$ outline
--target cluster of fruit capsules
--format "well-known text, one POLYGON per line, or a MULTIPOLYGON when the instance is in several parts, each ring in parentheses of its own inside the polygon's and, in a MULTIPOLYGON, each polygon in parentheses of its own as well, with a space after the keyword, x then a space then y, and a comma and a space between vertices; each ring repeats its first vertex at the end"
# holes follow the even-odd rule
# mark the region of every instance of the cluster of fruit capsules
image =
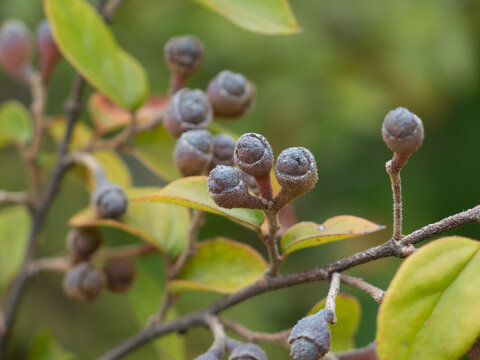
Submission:
POLYGON ((214 117, 228 119, 237 118, 247 113, 252 107, 255 101, 255 88, 243 75, 229 71, 223 71, 213 78, 209 84, 206 92, 199 89, 191 89, 183 87, 188 77, 192 75, 202 62, 203 58, 204 47, 196 37, 189 35, 172 38, 165 47, 165 60, 172 74, 171 91, 172 95, 165 113, 163 123, 167 131, 178 139, 174 151, 174 163, 182 176, 192 176, 206 174, 217 165, 233 165, 233 153, 235 146, 235 141, 231 136, 224 134, 213 136, 207 129, 214 117))
MULTIPOLYGON (((4 71, 19 81, 28 83, 35 72, 33 63, 32 42, 32 37, 26 26, 20 20, 6 20, 0 28, 0 64, 4 71)), ((61 54, 54 41, 52 34, 50 25, 47 20, 43 20, 39 25, 36 31, 36 45, 41 78, 46 84, 51 76, 55 66, 61 57, 61 54)))
POLYGON ((274 198, 271 184, 270 173, 274 163, 273 151, 269 143, 262 135, 254 133, 248 133, 241 136, 237 142, 234 152, 234 160, 238 168, 224 165, 218 165, 210 172, 207 184, 211 196, 218 205, 225 208, 249 208, 264 209, 268 207, 273 207, 278 211, 294 199, 314 188, 318 179, 318 175, 315 160, 311 152, 303 147, 294 147, 283 150, 278 157, 275 166, 275 173, 278 183, 282 186, 279 192, 274 198), (257 193, 249 191, 249 184, 254 178, 257 193), (263 199, 258 198, 259 193, 263 199))

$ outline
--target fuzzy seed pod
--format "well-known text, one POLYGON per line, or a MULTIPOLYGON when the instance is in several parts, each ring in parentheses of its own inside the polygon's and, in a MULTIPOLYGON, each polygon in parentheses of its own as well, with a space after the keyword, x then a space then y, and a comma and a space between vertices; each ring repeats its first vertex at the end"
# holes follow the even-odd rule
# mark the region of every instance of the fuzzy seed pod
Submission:
POLYGON ((255 208, 259 209, 263 207, 262 201, 248 193, 248 189, 246 183, 241 178, 239 169, 223 165, 219 165, 210 172, 207 183, 208 189, 212 198, 217 205, 226 208, 255 208))
POLYGON ((400 107, 389 112, 385 118, 382 127, 382 138, 389 149, 393 152, 403 156, 407 156, 416 151, 421 145, 424 138, 424 130, 422 122, 420 118, 405 108, 400 107))
POLYGON ((229 357, 228 360, 268 360, 266 355, 264 351, 257 345, 252 343, 247 343, 238 346, 234 348, 229 357))
POLYGON ((224 352, 223 348, 213 347, 215 348, 213 348, 209 350, 205 353, 195 358, 194 360, 221 360, 223 356, 224 352))
POLYGON ((98 249, 100 245, 102 240, 100 231, 95 228, 85 228, 75 228, 69 231, 67 238, 67 247, 75 262, 83 261, 88 260, 91 255, 98 249))
POLYGON ((278 157, 275 168, 275 172, 278 182, 282 187, 285 190, 296 197, 301 195, 313 189, 318 179, 317 169, 315 159, 310 151, 301 147, 294 147, 283 150, 278 157))
POLYGON ((39 57, 42 79, 47 83, 50 78, 52 73, 55 66, 61 57, 61 53, 55 43, 53 38, 50 25, 48 21, 44 20, 40 24, 37 29, 37 49, 39 57))
POLYGON ((127 291, 131 286, 134 282, 136 275, 136 270, 134 262, 129 258, 118 258, 116 259, 110 259, 105 265, 103 269, 106 277, 107 287, 110 291, 120 293, 127 291))
POLYGON ((213 115, 213 111, 208 99, 203 91, 184 88, 175 93, 170 100, 164 119, 164 126, 173 136, 178 137, 184 132, 190 130, 206 129, 212 120, 213 115))
POLYGON ((218 165, 223 165, 232 166, 235 164, 233 156, 235 149, 235 140, 230 135, 226 134, 220 134, 213 137, 213 157, 211 167, 211 169, 218 165))
POLYGON ((298 321, 291 331, 288 341, 291 345, 290 356, 292 356, 294 360, 319 360, 330 350, 331 336, 327 321, 321 309, 319 313, 305 317, 298 321))
POLYGON ((105 278, 103 272, 93 267, 91 264, 83 262, 71 268, 67 273, 64 279, 63 284, 64 291, 69 296, 82 301, 93 301, 98 297, 105 286, 105 278))
POLYGON ((205 174, 207 171, 212 161, 213 141, 211 134, 208 130, 189 130, 191 131, 184 132, 177 141, 174 152, 174 164, 179 171, 184 177, 205 174))
POLYGON ((183 36, 175 36, 168 41, 164 49, 164 53, 167 65, 171 71, 179 76, 186 77, 190 76, 199 66, 203 60, 204 52, 204 48, 199 39, 191 35, 187 35, 183 36))
POLYGON ((108 182, 104 182, 99 184, 96 190, 92 193, 91 204, 100 218, 117 219, 127 212, 128 204, 128 199, 123 189, 114 183, 108 182))
POLYGON ((24 82, 28 82, 30 77, 33 73, 31 62, 31 37, 29 31, 21 21, 15 20, 9 20, 4 23, 0 29, 0 64, 4 69, 8 73, 15 78, 24 82))
POLYGON ((215 117, 234 118, 241 116, 248 112, 254 106, 256 92, 255 87, 241 74, 232 72, 227 70, 219 73, 209 84, 207 90, 207 95, 211 102, 214 110, 215 117))
POLYGON ((236 145, 234 156, 235 161, 240 169, 246 173, 257 178, 268 176, 273 165, 273 154, 272 149, 269 143, 262 135, 254 133, 246 133, 240 137, 236 145))

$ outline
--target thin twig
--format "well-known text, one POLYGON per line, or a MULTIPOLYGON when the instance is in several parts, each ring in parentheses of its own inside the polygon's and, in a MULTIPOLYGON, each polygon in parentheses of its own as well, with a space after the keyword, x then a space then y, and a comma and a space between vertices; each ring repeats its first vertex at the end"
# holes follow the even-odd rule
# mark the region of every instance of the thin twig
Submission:
POLYGON ((257 332, 251 330, 239 323, 235 321, 230 319, 220 318, 220 322, 224 325, 226 329, 231 331, 239 335, 243 338, 248 342, 258 343, 262 342, 279 344, 289 348, 288 339, 291 330, 290 329, 275 333, 271 333, 257 332))
POLYGON ((9 204, 26 204, 29 202, 29 198, 27 194, 23 192, 14 192, 4 191, 0 190, 0 204, 4 203, 9 204))
POLYGON ((151 340, 172 332, 181 332, 195 326, 202 325, 204 314, 216 314, 250 298, 272 291, 311 282, 326 280, 335 272, 341 272, 350 268, 378 259, 393 256, 397 256, 402 253, 401 248, 419 242, 454 228, 467 224, 480 222, 480 206, 471 209, 444 219, 434 224, 436 227, 436 231, 429 225, 403 238, 401 243, 394 241, 388 241, 378 246, 357 253, 324 266, 304 272, 284 275, 279 275, 275 277, 265 277, 247 287, 236 292, 204 308, 182 316, 168 323, 153 323, 143 329, 103 355, 97 360, 114 360, 122 357, 151 340))
POLYGON ((349 285, 363 291, 372 297, 377 303, 381 304, 385 295, 385 291, 367 282, 360 278, 354 277, 342 273, 340 279, 342 283, 349 285))
POLYGON ((386 163, 386 170, 390 177, 392 189, 393 197, 394 220, 393 223, 393 240, 400 240, 402 237, 402 197, 401 186, 400 169, 392 166, 393 160, 391 160, 386 163))
POLYGON ((65 257, 54 257, 52 258, 44 258, 38 259, 30 263, 28 271, 28 276, 34 276, 41 272, 49 271, 54 272, 67 272, 71 265, 71 262, 69 258, 65 257))
POLYGON ((104 168, 102 164, 94 157, 90 154, 85 152, 77 151, 70 154, 70 158, 75 162, 84 165, 89 171, 92 175, 94 179, 97 186, 102 183, 106 181, 106 176, 104 168))
POLYGON ((375 342, 373 342, 362 348, 352 350, 344 352, 336 353, 334 355, 336 360, 376 360, 378 359, 376 351, 376 346, 375 342))
POLYGON ((277 234, 280 227, 278 223, 278 211, 274 208, 265 211, 265 216, 267 220, 269 232, 264 242, 266 244, 269 255, 269 268, 267 272, 268 276, 278 276, 280 266, 282 262, 282 259, 279 253, 277 239, 277 234))
POLYGON ((337 320, 335 311, 336 307, 336 299, 339 291, 340 285, 340 278, 341 274, 337 272, 336 272, 332 274, 331 278, 330 287, 327 296, 326 300, 325 309, 331 311, 333 315, 333 316, 330 322, 333 324, 336 323, 337 320))
POLYGON ((126 1, 124 0, 113 0, 108 3, 103 12, 103 16, 105 20, 105 21, 110 22, 118 8, 126 1))

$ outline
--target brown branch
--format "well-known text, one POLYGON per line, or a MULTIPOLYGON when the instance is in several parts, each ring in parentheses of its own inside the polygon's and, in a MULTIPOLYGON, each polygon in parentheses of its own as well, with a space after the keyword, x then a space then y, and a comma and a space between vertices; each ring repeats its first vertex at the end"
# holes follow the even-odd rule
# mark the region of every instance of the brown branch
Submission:
POLYGON ((269 231, 267 236, 264 241, 268 251, 269 255, 269 268, 267 272, 269 276, 277 276, 283 259, 279 254, 277 238, 277 234, 280 228, 278 221, 278 210, 273 208, 264 211, 268 226, 269 231))
POLYGON ((376 349, 376 345, 374 341, 368 345, 362 348, 352 350, 344 352, 338 353, 333 354, 335 360, 378 360, 376 349))
POLYGON ((480 360, 480 346, 478 342, 480 342, 480 335, 479 335, 475 342, 472 345, 466 353, 468 357, 472 360, 480 360))
POLYGON ((349 285, 363 291, 372 297, 377 303, 381 304, 385 295, 385 291, 367 282, 360 278, 354 277, 342 273, 340 279, 342 283, 349 285))
POLYGON ((27 194, 22 192, 14 192, 4 191, 0 190, 0 204, 4 203, 9 204, 26 204, 29 202, 29 198, 27 194))
POLYGON ((73 162, 81 164, 86 167, 93 177, 97 186, 102 183, 106 181, 106 176, 104 168, 102 164, 94 157, 90 154, 85 152, 77 151, 70 154, 70 158, 73 162))
POLYGON ((231 331, 239 335, 248 342, 258 343, 263 342, 279 344, 289 348, 288 339, 290 333, 290 329, 275 333, 270 333, 256 332, 251 330, 247 328, 241 324, 235 321, 230 319, 220 318, 220 322, 224 325, 226 329, 231 331))
POLYGON ((114 360, 120 358, 153 339, 171 332, 182 332, 192 327, 202 324, 205 314, 217 314, 224 310, 248 299, 267 292, 311 282, 328 280, 334 272, 341 272, 350 268, 378 259, 391 256, 402 256, 409 245, 425 240, 426 233, 432 237, 444 231, 470 223, 480 223, 480 206, 471 209, 444 219, 436 223, 437 231, 432 230, 429 225, 403 238, 401 243, 390 240, 380 245, 352 255, 329 264, 309 271, 284 275, 280 275, 276 277, 264 277, 251 285, 204 308, 182 316, 168 323, 153 323, 141 330, 133 336, 101 356, 98 360, 114 360))
POLYGON ((331 278, 330 287, 327 296, 326 300, 325 309, 331 312, 333 316, 329 320, 330 323, 334 324, 337 320, 335 311, 336 307, 336 299, 339 291, 340 285, 340 278, 341 274, 337 272, 336 272, 332 274, 331 278))
POLYGON ((395 154, 394 159, 387 162, 386 165, 386 170, 390 177, 392 189, 393 197, 394 216, 393 227, 393 236, 392 234, 394 240, 400 240, 402 236, 402 197, 401 186, 400 169, 392 165, 395 159, 395 154))

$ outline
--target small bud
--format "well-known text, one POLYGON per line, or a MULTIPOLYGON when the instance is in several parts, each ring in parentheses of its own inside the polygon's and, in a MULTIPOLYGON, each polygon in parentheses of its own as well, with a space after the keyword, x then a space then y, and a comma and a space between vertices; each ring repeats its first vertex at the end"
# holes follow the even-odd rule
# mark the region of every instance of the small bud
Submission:
POLYGON ((126 195, 122 188, 113 183, 108 182, 104 182, 99 184, 96 190, 92 193, 91 202, 93 207, 100 218, 117 219, 127 212, 128 204, 128 200, 126 195))
POLYGON ((281 208, 289 201, 313 189, 318 179, 317 169, 315 159, 310 151, 301 147, 294 147, 283 150, 278 157, 275 168, 275 172, 278 182, 282 187, 281 191, 277 196, 276 202, 281 202, 281 208))
POLYGON ((131 286, 134 282, 136 275, 136 270, 134 262, 129 258, 118 258, 116 259, 110 259, 105 265, 103 269, 106 277, 107 286, 110 291, 120 293, 127 291, 131 286))
POLYGON ((263 205, 262 201, 248 193, 248 189, 246 183, 241 178, 239 169, 223 165, 219 165, 210 172, 207 183, 208 189, 212 198, 217 205, 226 208, 252 208, 261 209, 263 205))
POLYGON ((252 343, 247 343, 238 346, 234 348, 229 357, 228 360, 268 360, 267 356, 263 350, 257 345, 252 343))
POLYGON ((291 346, 290 354, 294 360, 316 360, 320 359, 330 350, 331 334, 327 321, 321 309, 317 314, 311 315, 301 319, 297 323, 293 328, 290 334, 288 341, 291 346))
POLYGON ((391 151, 400 155, 407 156, 416 151, 421 145, 424 138, 424 130, 422 122, 420 118, 405 108, 400 107, 389 112, 385 118, 382 127, 382 136, 385 143, 391 151))
POLYGON ((93 301, 98 297, 105 286, 105 278, 103 273, 99 270, 95 268, 90 264, 85 262, 74 266, 67 273, 64 279, 63 286, 65 293, 69 296, 84 301, 93 301))
POLYGON ((212 137, 209 131, 205 130, 189 130, 191 131, 184 132, 177 141, 174 152, 174 164, 179 171, 184 177, 205 174, 207 171, 212 161, 212 152, 213 148, 212 141, 212 137))
POLYGON ((88 228, 84 227, 82 228, 75 228, 69 231, 67 238, 67 247, 75 262, 83 261, 88 260, 91 255, 98 249, 101 243, 101 234, 99 230, 95 228, 88 228))
POLYGON ((199 39, 191 35, 186 35, 184 36, 175 36, 168 41, 165 47, 164 52, 167 65, 172 72, 182 77, 188 77, 197 69, 203 60, 204 50, 203 46, 199 39))
POLYGON ((241 74, 228 71, 222 71, 208 84, 207 95, 211 102, 214 110, 215 117, 234 118, 241 116, 248 112, 254 106, 256 92, 255 87, 241 74))
POLYGON ((223 165, 232 166, 235 164, 233 156, 235 149, 235 140, 230 135, 224 134, 220 134, 213 137, 213 157, 211 167, 211 169, 218 165, 223 165))
POLYGON ((184 132, 189 130, 202 129, 206 129, 212 120, 213 112, 212 108, 204 92, 200 90, 192 90, 185 88, 175 93, 170 100, 164 119, 164 126, 173 136, 178 137, 184 132))
POLYGON ((0 29, 0 64, 8 74, 24 82, 28 82, 33 72, 31 64, 31 37, 29 31, 21 21, 15 20, 9 20, 4 23, 0 29))
POLYGON ((47 83, 50 78, 52 73, 55 66, 60 59, 61 58, 61 54, 57 46, 54 41, 52 34, 50 25, 48 21, 44 20, 40 24, 37 29, 37 49, 39 57, 42 79, 47 83))
POLYGON ((257 178, 268 176, 273 164, 273 153, 270 145, 266 139, 262 135, 253 133, 248 133, 241 136, 236 145, 234 156, 235 161, 240 169, 244 171, 244 172, 257 178))

